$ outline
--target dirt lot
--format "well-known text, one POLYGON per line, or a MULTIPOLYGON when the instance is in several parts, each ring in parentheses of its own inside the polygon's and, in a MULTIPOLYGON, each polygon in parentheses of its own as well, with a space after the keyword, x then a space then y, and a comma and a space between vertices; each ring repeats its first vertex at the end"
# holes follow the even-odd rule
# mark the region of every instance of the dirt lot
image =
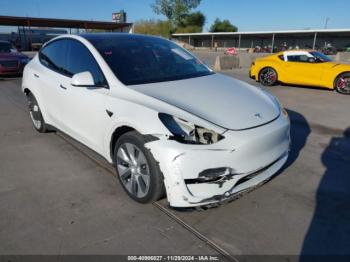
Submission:
MULTIPOLYGON (((324 90, 286 86, 278 86, 269 88, 282 102, 289 112, 292 123, 292 151, 287 165, 272 181, 230 204, 200 212, 195 210, 174 210, 168 207, 165 199, 153 205, 142 205, 135 203, 128 198, 113 176, 113 170, 105 161, 87 149, 59 133, 39 134, 33 130, 26 109, 26 102, 20 91, 21 79, 0 81, 0 254, 194 254, 230 254, 233 260, 241 260, 240 255, 350 254, 350 101, 350 97, 324 90)), ((246 68, 224 73, 250 83, 257 84, 248 78, 246 68)))

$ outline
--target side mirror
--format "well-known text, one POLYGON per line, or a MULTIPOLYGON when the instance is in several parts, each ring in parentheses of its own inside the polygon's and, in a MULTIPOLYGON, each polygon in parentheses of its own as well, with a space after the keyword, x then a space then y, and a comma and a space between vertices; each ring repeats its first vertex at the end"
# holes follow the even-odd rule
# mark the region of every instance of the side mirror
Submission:
POLYGON ((90 72, 86 71, 87 72, 76 73, 78 74, 73 75, 71 82, 71 85, 77 87, 95 87, 95 83, 92 75, 90 72))

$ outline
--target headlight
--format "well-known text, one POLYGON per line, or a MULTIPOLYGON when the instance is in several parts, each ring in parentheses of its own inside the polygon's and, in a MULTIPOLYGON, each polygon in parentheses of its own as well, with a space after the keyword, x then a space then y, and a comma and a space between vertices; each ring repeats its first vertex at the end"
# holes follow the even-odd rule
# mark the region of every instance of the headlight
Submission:
POLYGON ((289 118, 289 115, 286 109, 284 108, 282 108, 282 114, 283 114, 285 118, 289 118))
POLYGON ((172 134, 174 139, 180 143, 191 144, 200 144, 204 145, 213 144, 223 139, 223 136, 213 131, 196 125, 187 121, 164 113, 160 113, 159 118, 165 126, 172 134))
POLYGON ((283 107, 279 100, 274 96, 273 95, 274 102, 275 100, 276 105, 278 105, 281 115, 282 113, 284 117, 287 118, 289 117, 287 110, 283 107))

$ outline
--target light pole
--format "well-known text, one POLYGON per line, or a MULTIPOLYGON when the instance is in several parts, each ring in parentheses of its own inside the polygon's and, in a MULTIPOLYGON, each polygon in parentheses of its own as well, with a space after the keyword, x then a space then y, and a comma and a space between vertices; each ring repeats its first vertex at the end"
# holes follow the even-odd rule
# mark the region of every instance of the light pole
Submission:
POLYGON ((329 28, 328 27, 328 23, 330 19, 331 18, 327 17, 325 23, 325 29, 329 28))

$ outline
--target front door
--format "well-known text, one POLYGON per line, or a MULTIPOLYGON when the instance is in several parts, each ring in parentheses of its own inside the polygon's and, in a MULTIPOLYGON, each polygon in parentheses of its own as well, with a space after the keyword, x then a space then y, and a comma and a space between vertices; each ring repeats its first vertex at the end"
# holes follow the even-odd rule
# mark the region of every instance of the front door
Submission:
POLYGON ((66 115, 66 122, 70 129, 70 133, 78 140, 87 145, 99 153, 103 153, 103 143, 105 132, 105 128, 108 124, 110 120, 110 116, 107 114, 105 105, 107 97, 109 93, 107 82, 97 62, 89 50, 83 44, 78 41, 70 38, 67 42, 67 62, 65 67, 67 74, 71 77, 75 74, 87 71, 91 73, 94 79, 96 87, 77 87, 71 85, 71 78, 67 78, 67 82, 63 84, 67 87, 66 92, 64 115, 66 115))
POLYGON ((291 84, 304 85, 310 85, 315 86, 320 85, 323 69, 322 63, 311 62, 314 57, 303 54, 301 55, 293 55, 287 56, 287 60, 284 64, 285 70, 289 74, 286 74, 286 82, 291 84))

